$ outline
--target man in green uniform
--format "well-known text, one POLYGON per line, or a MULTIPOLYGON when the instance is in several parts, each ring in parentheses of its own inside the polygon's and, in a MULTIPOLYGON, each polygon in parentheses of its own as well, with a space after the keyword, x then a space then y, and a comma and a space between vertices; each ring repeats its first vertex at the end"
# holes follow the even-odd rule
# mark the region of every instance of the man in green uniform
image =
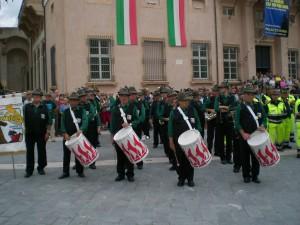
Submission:
POLYGON ((215 85, 212 89, 210 94, 207 99, 205 103, 205 107, 207 114, 207 142, 209 151, 212 153, 212 149, 214 145, 214 154, 215 156, 219 156, 219 152, 216 146, 217 143, 215 138, 216 132, 216 123, 217 125, 216 113, 214 109, 214 103, 216 98, 219 94, 219 90, 218 85, 215 85))
MULTIPOLYGON (((61 131, 63 134, 63 174, 58 178, 60 179, 64 179, 69 177, 70 176, 69 169, 70 165, 71 151, 66 147, 65 142, 69 140, 74 135, 75 135, 79 136, 82 132, 86 133, 88 126, 88 118, 85 109, 81 107, 79 107, 79 97, 77 93, 72 93, 69 97, 69 101, 70 107, 63 112, 61 120, 61 131), (75 118, 77 125, 78 123, 79 130, 77 130, 76 126, 71 113, 71 109, 73 111, 75 118)), ((82 178, 85 177, 83 170, 84 170, 83 166, 81 165, 79 161, 75 158, 75 165, 78 176, 82 178)))
POLYGON ((176 168, 176 162, 175 158, 174 153, 170 148, 169 144, 168 131, 168 124, 170 112, 172 111, 173 105, 169 104, 168 101, 168 95, 170 91, 167 87, 162 87, 160 91, 162 98, 157 109, 157 115, 159 119, 159 132, 161 140, 163 144, 165 153, 166 155, 169 159, 169 161, 172 165, 170 168, 171 171, 174 171, 176 168))
MULTIPOLYGON (((183 150, 178 143, 178 139, 180 135, 189 129, 189 127, 181 114, 177 108, 171 111, 168 123, 168 132, 170 147, 175 154, 178 165, 177 169, 178 175, 178 181, 177 185, 180 187, 184 186, 185 180, 188 182, 188 186, 193 187, 194 185, 194 169, 191 165, 183 150)), ((180 92, 177 97, 179 106, 188 118, 192 127, 196 129, 200 132, 201 130, 201 126, 199 118, 197 111, 190 102, 192 100, 192 96, 190 96, 186 93, 180 92)))
POLYGON ((160 93, 159 91, 155 91, 153 94, 153 101, 151 105, 150 111, 150 115, 153 128, 153 148, 157 148, 157 147, 159 143, 159 122, 158 113, 158 108, 160 100, 160 93))
POLYGON ((258 179, 259 173, 259 167, 260 169, 259 163, 247 142, 253 132, 257 130, 264 132, 266 127, 266 116, 263 107, 260 102, 254 102, 254 98, 256 91, 250 86, 248 86, 243 89, 243 102, 241 102, 237 108, 235 116, 235 128, 239 133, 241 137, 240 140, 241 155, 242 161, 242 166, 244 182, 247 183, 251 182, 251 175, 252 177, 252 181, 256 183, 260 183, 260 180, 258 179))
MULTIPOLYGON (((119 97, 113 106, 111 110, 112 116, 110 127, 110 131, 113 137, 118 131, 131 125, 133 129, 136 129, 139 123, 137 109, 134 105, 130 107, 129 102, 129 93, 128 88, 121 88, 118 93, 119 97), (127 124, 123 119, 121 115, 120 108, 122 108, 125 114, 127 120, 127 124)), ((121 148, 113 141, 113 145, 117 153, 117 171, 118 175, 115 180, 118 182, 124 180, 126 175, 129 182, 134 182, 134 166, 128 159, 121 148)))
POLYGON ((25 132, 26 154, 26 169, 25 178, 28 178, 32 176, 34 169, 34 147, 37 143, 38 159, 38 165, 37 170, 40 175, 45 175, 44 169, 47 165, 46 146, 46 142, 48 141, 50 133, 50 129, 52 122, 50 115, 49 117, 49 112, 46 106, 40 102, 43 95, 42 91, 38 89, 32 92, 33 99, 32 103, 25 104, 24 111, 25 132))
POLYGON ((233 118, 230 112, 236 105, 235 97, 229 93, 229 88, 228 84, 224 83, 219 87, 220 91, 220 96, 215 98, 214 109, 217 114, 217 127, 216 138, 218 151, 220 152, 221 163, 224 164, 229 163, 227 164, 232 164, 232 148, 234 132, 233 118), (226 149, 224 143, 226 139, 226 149))
MULTIPOLYGON (((78 95, 80 99, 79 107, 81 107, 85 110, 88 120, 88 127, 85 133, 84 134, 88 140, 92 145, 95 148, 97 148, 98 140, 98 133, 100 130, 100 118, 95 107, 93 106, 92 102, 88 100, 88 95, 93 94, 88 90, 86 90, 82 89, 78 91, 78 95)), ((88 167, 95 170, 96 168, 95 162, 88 167)))
MULTIPOLYGON (((141 140, 142 137, 142 123, 144 122, 145 118, 145 108, 143 102, 138 100, 137 98, 137 94, 138 94, 135 88, 136 87, 130 87, 128 88, 129 92, 129 106, 130 108, 134 108, 134 106, 137 110, 138 118, 137 125, 134 129, 135 132, 141 140)), ((138 163, 137 164, 137 168, 141 170, 142 168, 143 170, 143 161, 142 161, 138 163)))

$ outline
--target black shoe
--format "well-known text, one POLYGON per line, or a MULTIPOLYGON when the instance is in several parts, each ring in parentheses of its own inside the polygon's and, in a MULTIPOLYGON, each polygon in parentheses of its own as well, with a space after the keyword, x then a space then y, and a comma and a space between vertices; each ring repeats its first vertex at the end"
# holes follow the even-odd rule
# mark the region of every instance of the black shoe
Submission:
POLYGON ((40 169, 39 171, 38 169, 38 174, 41 175, 45 175, 46 174, 44 170, 45 169, 40 169))
POLYGON ((134 182, 134 180, 135 182, 134 177, 130 176, 131 177, 127 177, 128 181, 130 182, 134 182))
POLYGON ((153 145, 153 147, 155 150, 158 146, 159 145, 153 145))
POLYGON ((189 180, 188 183, 189 188, 190 187, 194 187, 195 185, 194 181, 193 180, 189 180))
POLYGON ((96 165, 94 164, 92 164, 88 167, 91 169, 95 170, 96 169, 96 165))
POLYGON ((289 145, 287 145, 283 148, 287 149, 291 149, 293 148, 289 145))
POLYGON ((257 178, 253 178, 252 181, 253 182, 258 184, 262 182, 257 178))
POLYGON ((244 183, 250 183, 251 181, 250 177, 245 177, 244 179, 244 183))
POLYGON ((225 160, 221 160, 221 164, 223 164, 223 165, 227 164, 227 161, 225 160))
POLYGON ((176 169, 177 168, 173 165, 168 169, 171 171, 175 171, 176 169))
POLYGON ((239 173, 240 172, 240 168, 234 168, 233 171, 235 173, 239 173))
POLYGON ((28 178, 32 176, 32 173, 30 173, 26 172, 24 176, 24 178, 28 178))
POLYGON ((297 154, 297 158, 300 158, 300 151, 298 151, 297 154))
POLYGON ((71 175, 63 173, 60 177, 57 178, 60 179, 64 179, 69 177, 71 175))
POLYGON ((233 164, 232 160, 226 160, 226 163, 229 164, 233 164))
POLYGON ((126 178, 124 176, 118 175, 115 179, 116 183, 117 182, 124 180, 126 178))
POLYGON ((184 180, 180 179, 177 184, 178 187, 183 187, 185 182, 184 180))
POLYGON ((83 178, 85 177, 85 174, 83 173, 78 173, 78 177, 83 178))
POLYGON ((137 164, 137 169, 142 170, 143 168, 143 164, 139 164, 138 166, 137 164))
POLYGON ((96 148, 97 147, 101 147, 101 144, 97 144, 96 148))
POLYGON ((72 170, 75 170, 76 169, 76 165, 75 164, 72 168, 72 170))

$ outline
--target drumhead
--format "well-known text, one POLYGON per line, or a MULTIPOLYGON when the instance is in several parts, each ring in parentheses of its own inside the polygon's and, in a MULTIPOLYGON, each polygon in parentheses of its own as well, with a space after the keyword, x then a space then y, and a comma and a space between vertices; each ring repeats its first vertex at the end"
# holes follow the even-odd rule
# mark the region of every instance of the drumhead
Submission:
POLYGON ((255 131, 251 136, 251 138, 247 141, 250 146, 259 146, 265 143, 269 140, 269 136, 268 136, 267 132, 255 131))
POLYGON ((76 136, 72 136, 70 140, 66 141, 65 144, 67 146, 72 146, 77 143, 80 142, 80 138, 81 139, 83 134, 81 133, 78 137, 76 136))
POLYGON ((133 131, 132 127, 126 127, 128 128, 123 128, 120 130, 115 134, 113 139, 115 140, 113 141, 117 141, 115 142, 122 140, 128 136, 129 134, 133 132, 133 131))
POLYGON ((199 131, 195 130, 190 130, 186 131, 180 135, 178 141, 179 145, 184 146, 189 145, 195 142, 196 142, 200 135, 199 131))

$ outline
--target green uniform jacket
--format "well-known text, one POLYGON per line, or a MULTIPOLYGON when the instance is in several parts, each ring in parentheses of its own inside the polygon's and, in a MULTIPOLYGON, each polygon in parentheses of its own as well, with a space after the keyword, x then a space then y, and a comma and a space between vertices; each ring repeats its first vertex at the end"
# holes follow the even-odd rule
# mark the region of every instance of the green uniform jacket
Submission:
MULTIPOLYGON (((83 132, 87 132, 88 126, 88 118, 85 110, 83 108, 82 111, 82 121, 80 129, 83 132)), ((65 122, 65 115, 66 111, 65 110, 62 114, 61 121, 61 131, 62 133, 66 133, 65 122)), ((80 109, 78 105, 77 107, 71 109, 74 111, 75 111, 80 109)))

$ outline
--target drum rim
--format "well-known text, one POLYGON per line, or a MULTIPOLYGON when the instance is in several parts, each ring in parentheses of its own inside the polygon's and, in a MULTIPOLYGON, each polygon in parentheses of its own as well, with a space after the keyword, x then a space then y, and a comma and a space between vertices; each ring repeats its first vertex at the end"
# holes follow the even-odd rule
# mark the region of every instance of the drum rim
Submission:
POLYGON ((265 131, 264 132, 260 131, 256 131, 252 133, 250 137, 247 141, 247 142, 249 145, 250 146, 254 147, 262 145, 264 143, 268 143, 266 142, 270 141, 268 133, 265 131), (264 142, 260 144, 255 144, 251 143, 251 139, 257 136, 263 135, 264 134, 266 138, 265 142, 264 142))
POLYGON ((201 137, 200 132, 198 130, 194 129, 190 130, 188 130, 184 132, 179 136, 178 140, 178 144, 181 146, 187 146, 191 144, 190 142, 190 144, 184 144, 180 143, 180 141, 182 138, 183 134, 185 134, 189 132, 192 132, 197 134, 198 136, 194 141, 194 142, 191 142, 193 143, 200 137, 201 137))
POLYGON ((72 136, 69 141, 68 139, 65 143, 66 146, 69 146, 74 145, 75 142, 82 138, 83 134, 81 132, 79 136, 72 136))
POLYGON ((123 140, 127 135, 128 137, 128 134, 132 133, 133 129, 130 125, 129 127, 123 128, 118 131, 114 136, 113 138, 115 142, 123 140), (120 134, 124 132, 125 133, 124 131, 127 131, 127 133, 121 136, 120 134), (121 138, 117 138, 118 136, 123 137, 121 138))

